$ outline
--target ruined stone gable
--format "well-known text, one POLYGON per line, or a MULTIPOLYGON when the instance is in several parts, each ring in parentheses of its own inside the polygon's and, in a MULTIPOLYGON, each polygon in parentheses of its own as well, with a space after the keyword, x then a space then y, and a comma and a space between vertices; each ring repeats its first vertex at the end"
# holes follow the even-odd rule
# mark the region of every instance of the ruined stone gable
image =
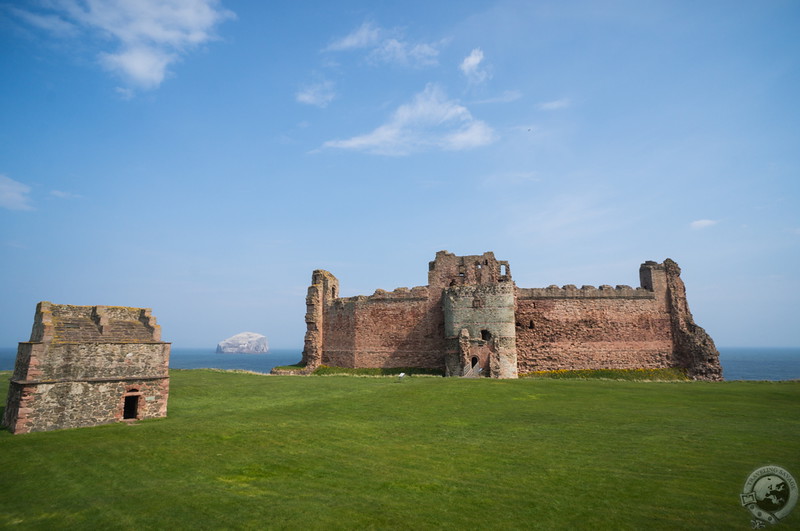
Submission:
POLYGON ((15 433, 21 433, 97 425, 118 421, 162 417, 166 416, 169 387, 168 369, 170 344, 161 340, 161 330, 150 309, 106 306, 85 306, 63 305, 41 302, 37 306, 30 342, 20 342, 14 372, 11 379, 3 425, 15 433))
POLYGON ((492 252, 461 257, 441 250, 429 264, 428 285, 391 291, 377 290, 370 296, 339 298, 339 280, 328 271, 314 271, 307 298, 306 333, 303 361, 309 371, 320 365, 348 367, 414 367, 439 369, 451 376, 489 376, 497 378, 514 378, 521 373, 544 370, 679 367, 697 379, 722 379, 718 353, 711 338, 692 319, 678 265, 668 258, 664 263, 646 262, 640 266, 640 287, 617 285, 520 288, 513 282, 508 262, 496 260, 492 252))

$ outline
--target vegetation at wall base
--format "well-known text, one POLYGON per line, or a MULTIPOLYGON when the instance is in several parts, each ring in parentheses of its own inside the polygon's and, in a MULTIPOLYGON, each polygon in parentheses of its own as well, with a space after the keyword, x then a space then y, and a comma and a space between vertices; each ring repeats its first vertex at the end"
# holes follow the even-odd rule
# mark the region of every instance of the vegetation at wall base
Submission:
MULTIPOLYGON (((172 370, 169 416, 164 419, 24 435, 0 434, 0 528, 41 529, 459 529, 746 529, 752 519, 739 500, 747 475, 767 464, 779 465, 800 478, 800 382, 689 382, 682 384, 602 380, 411 378, 312 378, 271 376, 203 370, 172 370)), ((800 507, 786 518, 784 529, 800 527, 800 507)), ((9 372, 0 374, 0 396, 5 396, 9 372)))
POLYGON ((293 371, 298 371, 302 370, 306 368, 306 364, 304 363, 299 363, 297 364, 281 366, 277 366, 273 368, 274 370, 293 371))
POLYGON ((636 381, 689 381, 690 379, 686 374, 685 370, 678 368, 660 368, 658 369, 607 369, 585 370, 566 370, 538 371, 522 374, 521 373, 520 378, 578 379, 602 379, 636 381))

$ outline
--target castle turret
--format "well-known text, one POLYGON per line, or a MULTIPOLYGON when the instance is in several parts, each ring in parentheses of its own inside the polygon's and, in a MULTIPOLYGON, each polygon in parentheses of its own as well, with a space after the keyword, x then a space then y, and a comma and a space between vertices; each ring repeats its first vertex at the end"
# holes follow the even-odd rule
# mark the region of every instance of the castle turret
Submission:
POLYGON ((489 376, 497 378, 517 378, 515 314, 515 288, 507 261, 497 261, 492 251, 479 255, 457 256, 441 250, 429 267, 429 286, 443 288, 442 305, 444 316, 444 333, 448 348, 446 359, 447 373, 454 376, 489 376))

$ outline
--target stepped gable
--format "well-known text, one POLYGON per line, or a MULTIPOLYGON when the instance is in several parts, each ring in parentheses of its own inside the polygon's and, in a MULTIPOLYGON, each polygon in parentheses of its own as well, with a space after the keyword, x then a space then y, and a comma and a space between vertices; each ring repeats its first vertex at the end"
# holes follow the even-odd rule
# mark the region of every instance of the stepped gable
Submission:
POLYGON ((78 342, 119 343, 160 341, 160 329, 150 308, 140 308, 105 306, 89 306, 61 305, 43 302, 40 306, 30 341, 52 341, 65 343, 78 342))

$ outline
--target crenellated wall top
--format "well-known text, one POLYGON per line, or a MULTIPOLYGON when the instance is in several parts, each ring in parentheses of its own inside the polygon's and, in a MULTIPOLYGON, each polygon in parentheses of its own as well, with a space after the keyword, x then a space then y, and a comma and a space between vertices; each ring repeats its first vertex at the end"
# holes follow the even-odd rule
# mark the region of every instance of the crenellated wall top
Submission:
POLYGON ((399 287, 392 291, 388 291, 381 289, 377 289, 372 295, 368 296, 361 295, 350 297, 337 298, 332 302, 342 304, 356 302, 382 302, 403 301, 428 300, 429 288, 426 286, 418 286, 410 289, 406 287, 399 287))
POLYGON ((610 285, 602 285, 598 287, 585 285, 579 288, 574 285, 567 285, 560 287, 555 284, 545 288, 517 288, 517 299, 655 299, 655 292, 644 288, 633 288, 627 285, 618 285, 614 288, 610 285))

